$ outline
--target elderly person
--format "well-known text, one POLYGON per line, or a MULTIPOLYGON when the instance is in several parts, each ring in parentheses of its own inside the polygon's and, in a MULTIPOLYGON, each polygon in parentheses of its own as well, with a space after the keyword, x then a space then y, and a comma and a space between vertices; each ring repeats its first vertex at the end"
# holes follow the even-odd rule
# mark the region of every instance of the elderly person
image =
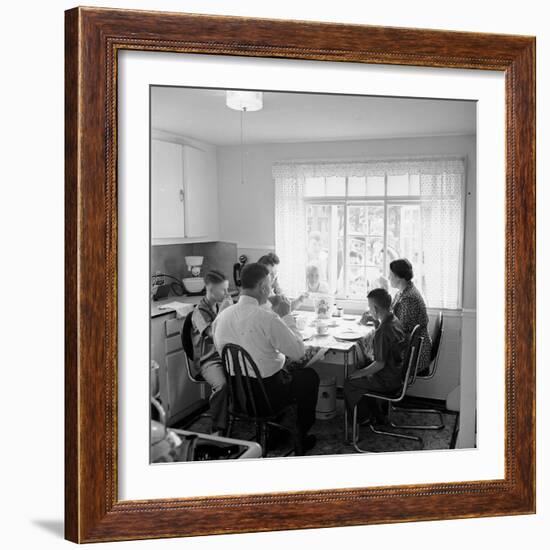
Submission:
POLYGON ((392 287, 397 289, 398 291, 393 300, 392 306, 392 310, 394 314, 400 321, 408 338, 416 325, 420 326, 419 336, 424 338, 417 372, 420 374, 429 368, 432 342, 428 330, 428 317, 425 302, 421 294, 412 281, 413 277, 413 268, 411 263, 406 259, 403 258, 392 261, 390 264, 389 282, 392 287))

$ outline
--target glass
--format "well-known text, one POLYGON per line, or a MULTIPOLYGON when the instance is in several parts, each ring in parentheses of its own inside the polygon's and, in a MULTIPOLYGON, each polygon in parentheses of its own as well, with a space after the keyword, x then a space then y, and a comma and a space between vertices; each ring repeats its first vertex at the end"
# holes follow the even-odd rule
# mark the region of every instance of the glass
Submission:
POLYGON ((388 205, 388 213, 387 262, 388 268, 390 262, 398 258, 407 258, 412 264, 414 268, 414 275, 415 282, 423 294, 425 294, 424 281, 424 265, 422 250, 422 229, 420 205, 416 204, 412 205, 401 205, 388 205))
POLYGON ((306 229, 307 233, 306 246, 306 269, 315 266, 317 270, 317 276, 311 277, 317 288, 310 288, 311 282, 306 281, 306 274, 304 274, 304 288, 309 291, 314 292, 322 290, 332 293, 342 285, 343 278, 344 206, 327 204, 308 204, 306 208, 306 229))
POLYGON ((348 268, 348 279, 347 283, 348 289, 347 296, 351 298, 365 298, 367 291, 367 287, 365 275, 365 271, 364 267, 358 267, 354 266, 348 268))
POLYGON ((339 196, 343 197, 346 192, 345 181, 345 177, 339 177, 335 176, 326 178, 325 191, 326 196, 339 196))
POLYGON ((385 180, 384 176, 367 176, 367 190, 366 194, 370 196, 385 196, 385 180))
POLYGON ((358 177, 354 176, 348 178, 348 196, 365 196, 367 193, 366 177, 358 177))
POLYGON ((388 196, 405 196, 409 194, 409 174, 404 174, 402 175, 388 175, 388 196))
POLYGON ((384 176, 374 176, 362 177, 354 176, 348 178, 348 195, 357 197, 370 196, 384 196, 385 193, 384 188, 384 176))
POLYGON ((325 177, 309 177, 305 179, 304 194, 306 196, 325 196, 325 177))
POLYGON ((347 282, 346 295, 352 298, 359 298, 364 299, 369 290, 379 285, 377 281, 383 273, 384 261, 384 208, 382 202, 373 204, 353 205, 348 205, 347 256, 346 261, 348 277, 347 282))

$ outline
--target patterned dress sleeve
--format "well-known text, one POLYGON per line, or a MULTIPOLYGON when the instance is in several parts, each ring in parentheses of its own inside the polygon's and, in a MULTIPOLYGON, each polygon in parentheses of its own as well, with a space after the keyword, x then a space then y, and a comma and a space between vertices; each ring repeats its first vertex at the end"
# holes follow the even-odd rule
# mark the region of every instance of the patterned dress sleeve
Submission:
POLYGON ((394 312, 400 321, 406 335, 409 336, 417 323, 418 325, 419 311, 418 305, 414 297, 403 296, 396 305, 394 312))

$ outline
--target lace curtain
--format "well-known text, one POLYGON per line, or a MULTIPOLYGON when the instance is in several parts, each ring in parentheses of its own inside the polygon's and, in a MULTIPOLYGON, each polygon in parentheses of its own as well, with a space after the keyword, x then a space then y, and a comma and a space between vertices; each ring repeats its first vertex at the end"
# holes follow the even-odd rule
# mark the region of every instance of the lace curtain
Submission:
POLYGON ((279 269, 281 285, 289 296, 296 296, 305 289, 306 250, 306 210, 304 198, 305 182, 307 178, 316 177, 388 176, 392 175, 419 174, 420 187, 421 234, 423 266, 417 266, 417 274, 423 279, 416 284, 424 293, 428 306, 436 308, 460 308, 461 257, 464 183, 465 173, 464 159, 455 157, 440 158, 410 159, 361 162, 293 162, 277 163, 272 167, 275 187, 275 248, 282 261, 279 269))
POLYGON ((421 208, 421 224, 424 266, 424 283, 423 287, 425 300, 430 307, 455 309, 460 307, 461 259, 461 247, 463 236, 462 224, 463 216, 463 196, 464 172, 459 173, 456 169, 450 172, 443 171, 439 173, 423 174, 420 178, 421 208))
POLYGON ((278 271, 281 285, 287 295, 295 297, 305 290, 306 255, 306 207, 303 199, 305 180, 305 176, 289 169, 286 173, 275 176, 275 249, 281 261, 278 271))

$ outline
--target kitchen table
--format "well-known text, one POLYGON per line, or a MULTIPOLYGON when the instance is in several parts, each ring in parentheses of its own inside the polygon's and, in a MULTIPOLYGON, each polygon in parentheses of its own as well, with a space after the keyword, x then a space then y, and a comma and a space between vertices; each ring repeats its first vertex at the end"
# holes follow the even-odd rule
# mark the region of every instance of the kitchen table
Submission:
MULTIPOLYGON (((344 380, 348 379, 348 374, 350 363, 350 354, 352 358, 351 365, 356 366, 357 360, 356 341, 364 338, 374 331, 374 326, 358 324, 361 316, 357 315, 345 315, 341 317, 332 317, 328 319, 317 319, 315 312, 297 310, 293 313, 298 327, 304 339, 304 346, 309 347, 323 348, 331 351, 343 353, 344 380), (328 327, 326 335, 319 335, 317 331, 316 322, 326 323, 328 327)), ((344 431, 346 441, 348 437, 348 421, 347 410, 344 410, 344 431)))

